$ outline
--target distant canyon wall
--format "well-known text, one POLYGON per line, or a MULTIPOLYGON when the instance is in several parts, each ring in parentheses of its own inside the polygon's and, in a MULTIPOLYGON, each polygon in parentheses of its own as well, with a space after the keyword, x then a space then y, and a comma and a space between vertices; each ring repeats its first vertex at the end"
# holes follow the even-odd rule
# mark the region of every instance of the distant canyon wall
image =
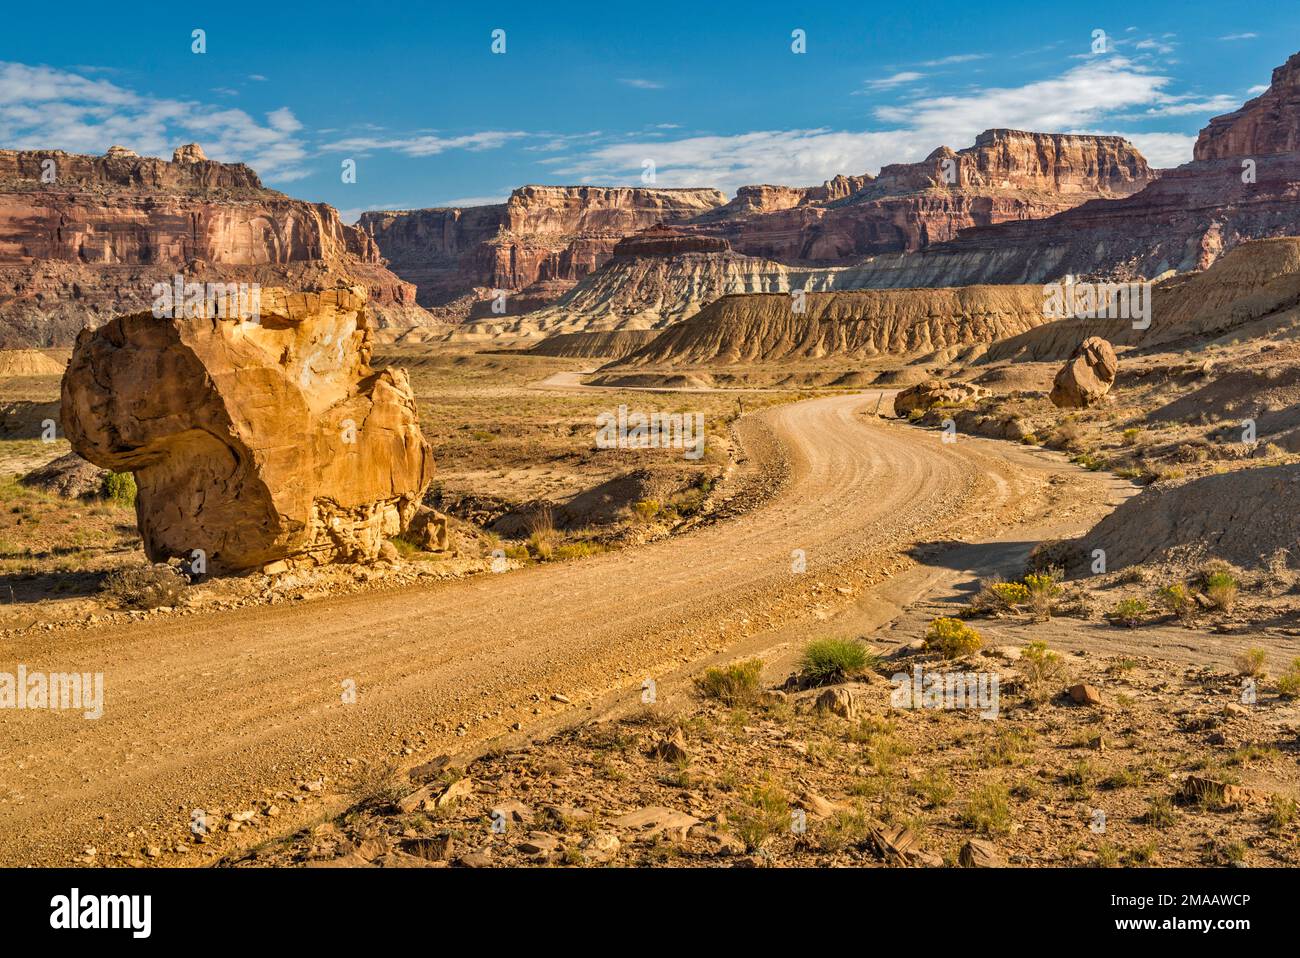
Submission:
POLYGON ((415 287, 386 268, 378 247, 365 231, 343 224, 334 207, 297 200, 265 188, 248 166, 210 161, 193 145, 178 149, 170 162, 115 148, 100 157, 49 151, 0 151, 0 347, 69 344, 81 328, 151 306, 153 285, 181 274, 190 282, 243 282, 325 289, 341 279, 366 286, 377 320, 386 326, 430 323, 433 318, 415 305, 415 287))

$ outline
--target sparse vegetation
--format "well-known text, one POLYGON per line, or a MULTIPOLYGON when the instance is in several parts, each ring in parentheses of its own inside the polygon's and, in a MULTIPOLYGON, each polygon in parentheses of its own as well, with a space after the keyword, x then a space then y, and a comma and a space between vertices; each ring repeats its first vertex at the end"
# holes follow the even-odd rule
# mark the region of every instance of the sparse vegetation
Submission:
POLYGON ((1158 598, 1162 606, 1166 611, 1175 616, 1185 625, 1189 625, 1194 622, 1197 606, 1194 598, 1186 585, 1180 582, 1175 582, 1163 586, 1158 593, 1158 598))
POLYGON ((103 478, 102 494, 105 499, 120 506, 129 507, 134 505, 137 494, 137 486, 133 473, 127 472, 110 472, 103 478))
POLYGON ((1145 601, 1134 597, 1128 597, 1119 601, 1116 606, 1108 615, 1112 624, 1132 628, 1140 624, 1149 612, 1149 606, 1145 601))
POLYGON ((1049 619, 1055 610, 1055 604, 1062 591, 1059 581, 1061 574, 1059 569, 1027 574, 1023 581, 1029 592, 1029 603, 1032 613, 1040 620, 1049 619))
POLYGON ((995 781, 980 786, 973 792, 961 817, 964 824, 981 834, 992 837, 1003 834, 1009 830, 1011 823, 1010 798, 1006 786, 995 781))
POLYGON ((178 605, 188 583, 185 577, 173 567, 163 564, 158 564, 117 570, 106 577, 101 588, 102 593, 113 603, 123 608, 147 610, 178 605))
POLYGON ((933 619, 925 639, 927 647, 937 650, 946 659, 958 658, 979 650, 983 643, 979 632, 958 619, 946 617, 933 619))
POLYGON ((715 699, 728 706, 747 705, 756 701, 761 690, 760 681, 763 663, 758 659, 733 663, 722 667, 708 668, 703 675, 695 680, 696 689, 703 697, 715 699))
POLYGON ((745 802, 736 807, 731 817, 736 834, 744 843, 747 850, 751 852, 758 851, 776 835, 789 830, 791 826, 791 811, 787 797, 781 789, 769 783, 753 787, 746 796, 745 802))
POLYGON ((860 642, 848 639, 826 638, 813 641, 806 646, 800 661, 800 671, 810 683, 816 685, 833 684, 862 673, 872 665, 874 657, 867 647, 860 642))
POLYGON ((1288 699, 1300 698, 1300 658, 1295 658, 1277 680, 1276 687, 1279 694, 1288 699))

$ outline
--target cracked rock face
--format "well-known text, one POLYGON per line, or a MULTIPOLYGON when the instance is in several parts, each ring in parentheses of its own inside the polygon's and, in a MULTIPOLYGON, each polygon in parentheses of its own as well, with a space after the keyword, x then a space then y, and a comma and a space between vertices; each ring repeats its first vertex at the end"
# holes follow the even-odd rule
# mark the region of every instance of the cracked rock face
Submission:
POLYGON ((156 319, 150 312, 124 316, 80 334, 62 384, 63 423, 78 454, 105 469, 134 472, 138 487, 137 518, 149 559, 157 562, 202 550, 208 572, 245 571, 274 563, 295 566, 375 559, 385 538, 400 533, 414 517, 434 471, 431 450, 419 427, 415 400, 403 370, 372 371, 369 365, 371 332, 363 289, 343 286, 316 294, 262 288, 258 321, 219 317, 211 306, 198 309, 204 316, 156 319))

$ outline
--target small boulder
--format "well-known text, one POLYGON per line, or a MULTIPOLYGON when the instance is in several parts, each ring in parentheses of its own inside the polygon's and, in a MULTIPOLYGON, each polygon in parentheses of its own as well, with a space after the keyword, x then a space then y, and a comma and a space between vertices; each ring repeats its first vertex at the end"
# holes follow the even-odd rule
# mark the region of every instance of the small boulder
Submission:
POLYGON ((952 406, 959 406, 989 395, 989 390, 971 383, 959 382, 948 382, 937 378, 902 389, 894 398, 895 413, 900 416, 906 416, 915 411, 926 412, 937 405, 952 406))
POLYGON ((1095 687, 1086 683, 1078 683, 1067 690, 1071 700, 1075 704, 1095 707, 1102 704, 1101 692, 1095 687))
POLYGON ((1103 398, 1114 383, 1118 369, 1118 360, 1110 342, 1095 336, 1084 340, 1056 376, 1050 398, 1053 404, 1059 408, 1085 408, 1095 404, 1103 398))
POLYGON ((971 868, 978 868, 1001 867, 1004 863, 992 843, 978 839, 969 839, 961 848, 959 852, 959 863, 962 867, 971 868))

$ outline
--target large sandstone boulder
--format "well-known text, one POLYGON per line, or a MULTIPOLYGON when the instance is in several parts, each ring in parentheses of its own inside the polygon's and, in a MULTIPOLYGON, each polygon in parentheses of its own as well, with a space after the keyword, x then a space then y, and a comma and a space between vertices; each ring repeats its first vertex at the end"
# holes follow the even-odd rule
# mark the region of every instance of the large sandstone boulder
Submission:
POLYGON ((938 405, 955 407, 988 396, 988 390, 970 383, 954 382, 933 379, 904 389, 895 396, 894 407, 897 415, 905 416, 915 411, 925 412, 938 405))
POLYGON ((415 516, 433 472, 433 459, 418 424, 416 404, 405 373, 391 368, 374 373, 369 366, 371 330, 363 289, 341 287, 314 294, 262 288, 257 321, 214 317, 217 309, 202 306, 203 318, 156 319, 150 312, 126 316, 80 334, 62 385, 63 422, 75 452, 103 468, 134 472, 138 487, 137 518, 149 559, 158 561, 203 551, 208 572, 249 569, 276 563, 303 565, 375 559, 385 538, 400 533, 415 516))
POLYGON ((1118 369, 1118 360, 1110 342, 1095 336, 1087 339, 1077 347, 1065 365, 1056 375, 1050 398, 1054 405, 1061 408, 1085 408, 1100 401, 1113 385, 1118 369))

